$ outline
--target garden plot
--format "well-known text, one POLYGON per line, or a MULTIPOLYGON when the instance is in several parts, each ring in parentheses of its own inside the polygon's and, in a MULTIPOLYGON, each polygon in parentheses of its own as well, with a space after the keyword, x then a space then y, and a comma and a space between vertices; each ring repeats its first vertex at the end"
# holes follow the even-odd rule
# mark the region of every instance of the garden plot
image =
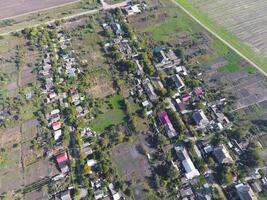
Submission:
POLYGON ((101 70, 101 71, 99 74, 98 72, 93 74, 92 75, 90 78, 91 87, 90 87, 89 91, 92 96, 96 98, 103 98, 107 96, 109 96, 115 93, 116 92, 113 86, 113 82, 107 73, 107 72, 101 70))
POLYGON ((25 65, 22 68, 20 73, 19 86, 25 86, 30 83, 34 82, 36 80, 37 76, 36 72, 34 70, 34 66, 38 57, 38 52, 34 51, 30 51, 26 46, 25 49, 25 53, 24 57, 25 61, 25 65))
POLYGON ((20 146, 21 136, 20 127, 18 126, 16 127, 4 130, 0 132, 1 138, 1 142, 0 147, 1 151, 0 168, 0 194, 2 193, 20 188, 23 184, 23 168, 21 160, 21 144, 20 146))
POLYGON ((102 50, 100 44, 102 42, 102 38, 101 37, 97 32, 97 29, 98 29, 96 26, 94 30, 96 31, 96 32, 93 32, 93 33, 87 30, 87 32, 85 33, 83 33, 83 35, 77 38, 75 36, 72 40, 72 48, 76 51, 78 55, 81 60, 87 60, 88 65, 93 66, 101 66, 104 62, 105 61, 102 50))
POLYGON ((120 171, 122 174, 122 179, 128 181, 133 180, 138 181, 142 181, 149 177, 151 174, 151 172, 149 168, 149 164, 146 156, 142 154, 138 151, 138 147, 139 143, 130 144, 126 143, 120 145, 113 150, 111 154, 112 160, 114 160, 118 167, 119 167, 120 171))
MULTIPOLYGON (((266 80, 266 77, 258 72, 248 73, 245 67, 238 66, 240 69, 231 73, 218 71, 217 65, 216 67, 209 68, 205 74, 204 80, 208 82, 212 86, 220 90, 224 90, 226 93, 231 94, 237 97, 237 101, 236 108, 237 110, 251 105, 257 103, 263 102, 263 101, 267 100, 267 88, 265 84, 266 80)), ((213 66, 213 64, 210 65, 213 66)))
POLYGON ((267 14, 267 4, 266 0, 189 0, 193 5, 208 15, 208 17, 227 29, 231 32, 238 36, 241 40, 250 45, 254 50, 262 55, 267 56, 267 14))

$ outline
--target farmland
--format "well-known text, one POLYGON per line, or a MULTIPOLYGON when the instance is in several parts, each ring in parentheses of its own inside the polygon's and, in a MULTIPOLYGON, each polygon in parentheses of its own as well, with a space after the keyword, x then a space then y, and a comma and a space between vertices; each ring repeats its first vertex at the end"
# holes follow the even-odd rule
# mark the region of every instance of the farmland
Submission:
POLYGON ((49 0, 40 1, 28 0, 21 1, 13 0, 9 0, 8 3, 4 0, 1 0, 0 3, 0 19, 13 17, 14 16, 19 15, 38 10, 45 9, 67 3, 73 2, 76 0, 59 0, 55 1, 49 0))
MULTIPOLYGON (((243 24, 247 23, 251 26, 256 27, 252 30, 257 32, 251 33, 251 28, 247 28, 247 26, 242 25, 239 27, 244 27, 243 29, 239 28, 232 30, 229 25, 222 25, 218 22, 213 17, 208 14, 206 14, 206 10, 199 8, 202 1, 193 1, 189 2, 184 0, 177 0, 177 5, 178 5, 185 10, 200 23, 208 29, 213 32, 214 35, 219 38, 243 57, 245 57, 253 62, 254 66, 260 69, 264 72, 267 72, 266 58, 264 54, 265 50, 264 43, 266 39, 266 34, 257 27, 263 27, 261 23, 257 23, 257 19, 261 18, 262 23, 264 24, 264 19, 260 16, 250 15, 252 13, 261 13, 262 8, 260 10, 260 12, 254 12, 255 8, 252 6, 244 9, 244 6, 253 4, 253 1, 243 1, 239 4, 233 4, 237 6, 235 8, 236 11, 231 13, 236 13, 234 21, 237 21, 238 23, 235 27, 239 26, 239 22, 241 25, 243 17, 240 17, 239 11, 242 12, 242 10, 249 13, 251 13, 246 16, 251 17, 252 21, 250 22, 245 17, 243 24), (261 31, 261 35, 258 39, 255 35, 259 34, 261 31), (254 40, 254 43, 249 43, 250 40, 254 40), (249 34, 254 35, 249 37, 249 34), (258 50, 254 51, 256 47, 258 50), (192 6, 197 5, 199 6, 192 6), (253 22, 254 18, 254 24, 253 22)), ((220 18, 221 22, 226 21, 225 17, 227 17, 227 8, 223 8, 220 12, 217 9, 216 13, 222 14, 220 18)), ((232 1, 223 1, 230 6, 231 8, 232 4, 232 1)), ((263 7, 262 5, 256 3, 256 5, 263 7)), ((231 18, 230 15, 228 22, 231 18)), ((265 13, 263 10, 263 14, 265 13)))

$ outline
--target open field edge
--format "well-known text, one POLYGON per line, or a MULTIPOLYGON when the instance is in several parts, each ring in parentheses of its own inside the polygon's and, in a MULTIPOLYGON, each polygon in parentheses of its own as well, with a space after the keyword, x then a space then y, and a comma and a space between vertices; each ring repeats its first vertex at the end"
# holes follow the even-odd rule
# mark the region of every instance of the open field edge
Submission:
POLYGON ((262 58, 258 55, 247 45, 242 42, 235 36, 224 29, 224 28, 219 26, 199 10, 195 8, 186 0, 172 0, 172 2, 182 9, 188 15, 197 22, 204 28, 234 51, 240 56, 245 59, 253 66, 266 76, 267 74, 267 59, 262 58))

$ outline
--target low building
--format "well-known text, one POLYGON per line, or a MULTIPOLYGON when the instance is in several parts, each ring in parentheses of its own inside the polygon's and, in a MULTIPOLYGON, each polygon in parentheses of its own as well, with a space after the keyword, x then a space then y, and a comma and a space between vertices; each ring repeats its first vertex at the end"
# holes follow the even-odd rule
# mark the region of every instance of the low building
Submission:
POLYGON ((120 24, 116 23, 112 23, 111 26, 112 30, 115 35, 121 35, 122 34, 122 30, 120 24))
POLYGON ((61 122, 54 122, 53 124, 52 122, 52 127, 54 131, 55 131, 61 128, 61 122))
POLYGON ((197 126, 199 126, 201 128, 205 128, 209 123, 209 121, 206 116, 204 112, 202 111, 204 110, 198 110, 194 112, 192 116, 197 126))
POLYGON ((54 137, 55 141, 59 140, 62 134, 62 130, 60 129, 54 132, 54 137))
POLYGON ((136 5, 129 5, 125 7, 125 10, 127 14, 127 16, 129 16, 141 13, 141 11, 139 7, 141 6, 138 4, 134 4, 136 5))
POLYGON ((68 156, 66 152, 62 153, 56 156, 56 161, 59 168, 62 173, 67 173, 69 171, 68 164, 69 161, 68 156))
POLYGON ((176 86, 178 90, 182 89, 185 85, 182 79, 178 74, 174 74, 172 77, 172 79, 176 86))
POLYGON ((177 135, 177 134, 168 116, 166 112, 164 111, 165 112, 160 112, 158 115, 160 121, 164 127, 165 131, 169 138, 171 138, 177 135))
POLYGON ((217 161, 221 164, 226 164, 233 163, 233 160, 228 151, 224 145, 225 144, 221 144, 216 148, 214 149, 213 153, 217 161))
POLYGON ((152 85, 149 80, 150 79, 147 79, 142 82, 144 89, 148 96, 150 100, 150 101, 155 102, 157 100, 157 96, 152 85))
POLYGON ((103 191, 99 189, 100 190, 96 190, 94 193, 94 197, 96 200, 101 199, 105 196, 105 195, 103 191))
POLYGON ((61 191, 60 196, 61 200, 72 200, 72 198, 71 198, 69 190, 66 190, 62 192, 61 191))
POLYGON ((237 185, 236 184, 235 188, 237 192, 238 196, 241 200, 257 200, 257 197, 249 185, 245 183, 241 183, 237 185))
POLYGON ((175 147, 176 155, 177 153, 178 158, 182 164, 185 170, 186 171, 185 176, 187 179, 192 179, 200 175, 199 171, 196 169, 191 159, 188 154, 187 150, 183 147, 177 146, 179 147, 175 147))

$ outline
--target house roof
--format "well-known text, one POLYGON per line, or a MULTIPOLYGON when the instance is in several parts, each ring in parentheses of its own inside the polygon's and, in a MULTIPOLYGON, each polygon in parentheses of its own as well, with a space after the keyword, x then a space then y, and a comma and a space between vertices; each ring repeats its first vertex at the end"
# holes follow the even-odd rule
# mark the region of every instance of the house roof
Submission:
POLYGON ((166 124, 171 123, 171 122, 166 112, 164 111, 162 112, 161 112, 158 114, 159 118, 159 119, 163 125, 166 124))
POLYGON ((175 146, 175 150, 176 152, 178 157, 180 157, 182 164, 186 172, 185 175, 187 179, 191 179, 195 177, 200 175, 199 171, 196 169, 191 159, 188 154, 187 150, 183 147, 178 147, 180 146, 176 147, 175 146))
POLYGON ((57 140, 59 139, 62 134, 62 131, 60 130, 58 130, 54 132, 54 139, 57 140))
POLYGON ((206 116, 204 112, 202 111, 204 110, 198 110, 193 113, 193 118, 197 125, 201 126, 205 126, 208 125, 209 121, 206 116))
POLYGON ((240 199, 243 200, 257 200, 257 197, 249 185, 244 183, 241 183, 235 186, 235 187, 237 191, 237 193, 240 199))
POLYGON ((217 148, 214 149, 214 154, 219 163, 232 163, 233 161, 233 160, 228 151, 225 147, 224 144, 219 145, 217 148))
POLYGON ((198 87, 194 89, 194 92, 197 97, 201 96, 203 92, 201 87, 198 87))
POLYGON ((69 190, 64 190, 66 191, 61 192, 60 196, 61 194, 61 200, 71 200, 71 196, 70 195, 69 190))
POLYGON ((52 126, 53 130, 58 130, 61 126, 61 122, 55 122, 51 124, 53 125, 52 126))
POLYGON ((182 96, 182 102, 185 103, 191 99, 191 95, 190 94, 186 94, 182 96))
POLYGON ((183 81, 179 75, 178 74, 174 74, 172 77, 172 79, 174 82, 177 88, 180 89, 185 86, 184 82, 183 81))
POLYGON ((58 164, 62 163, 68 160, 68 156, 66 152, 64 153, 62 153, 56 156, 56 160, 58 164))
POLYGON ((72 94, 76 93, 76 88, 71 88, 70 87, 69 92, 72 94))

